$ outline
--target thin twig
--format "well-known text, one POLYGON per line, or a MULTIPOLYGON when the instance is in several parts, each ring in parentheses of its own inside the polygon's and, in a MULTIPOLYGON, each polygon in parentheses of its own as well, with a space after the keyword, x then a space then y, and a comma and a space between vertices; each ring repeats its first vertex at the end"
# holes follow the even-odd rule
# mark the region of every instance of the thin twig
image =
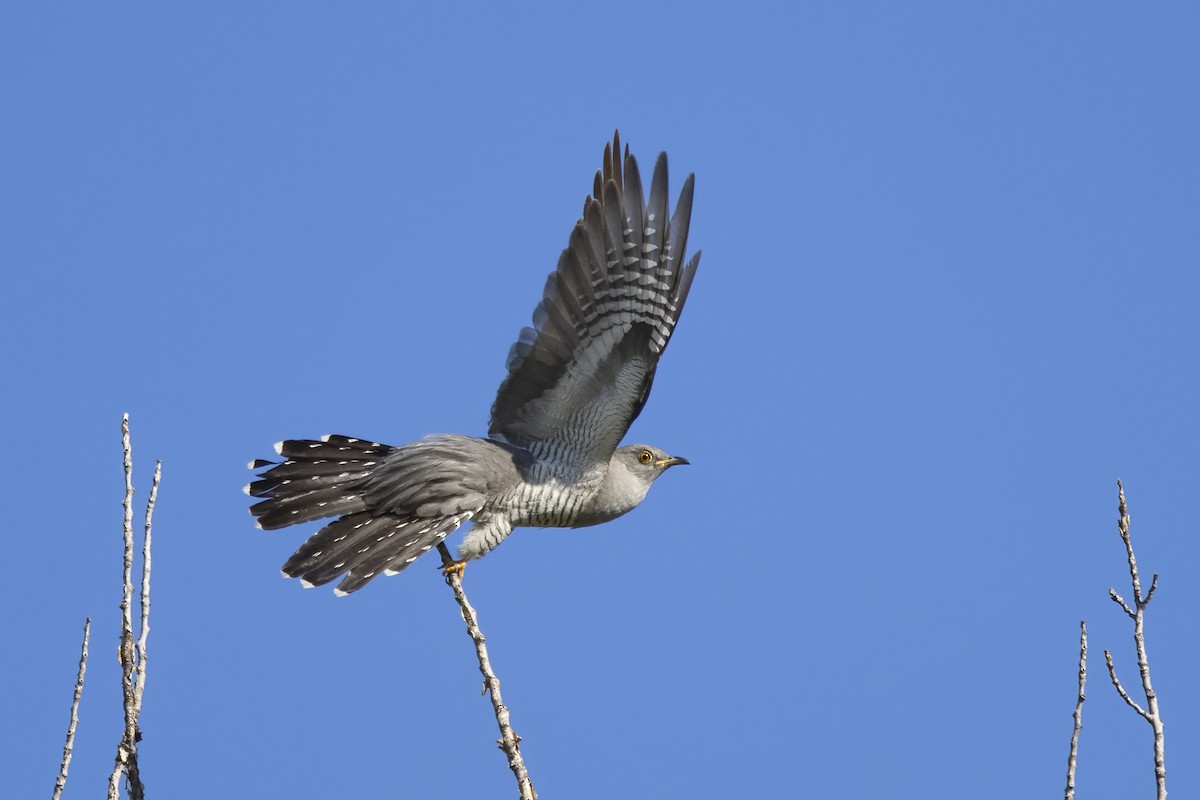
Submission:
POLYGON ((1157 588, 1159 575, 1155 573, 1152 578, 1152 582, 1149 591, 1148 591, 1142 604, 1143 607, 1147 606, 1150 602, 1157 588))
POLYGON ((519 748, 521 738, 511 728, 509 711, 502 699, 500 691, 500 682, 491 667, 486 647, 486 639, 478 625, 476 613, 469 603, 461 584, 461 570, 450 569, 456 565, 444 543, 439 543, 438 549, 446 569, 446 582, 452 589, 461 611, 469 635, 474 643, 481 673, 484 679, 484 688, 489 694, 501 735, 498 744, 506 755, 510 767, 517 781, 521 800, 536 800, 537 795, 532 785, 519 748))
POLYGON ((1143 597, 1136 558, 1131 541, 1129 516, 1122 484, 1118 479, 1119 501, 1119 513, 1118 530, 1125 546, 1133 591, 1133 610, 1110 588, 1110 596, 1121 605, 1134 621, 1134 639, 1140 676, 1147 704, 1145 710, 1132 700, 1117 679, 1110 655, 1106 652, 1106 658, 1113 683, 1121 697, 1153 727, 1155 768, 1158 800, 1165 800, 1167 793, 1165 781, 1164 727, 1159 709, 1157 695, 1152 685, 1144 634, 1144 611, 1157 589, 1158 575, 1154 575, 1148 592, 1143 597))
POLYGON ((156 467, 146 508, 144 527, 143 558, 143 565, 140 602, 141 612, 140 630, 137 645, 137 655, 138 659, 136 684, 134 693, 135 705, 135 717, 140 715, 145 687, 148 662, 147 643, 149 630, 152 525, 154 509, 156 504, 162 469, 162 461, 156 461, 156 467))
POLYGON ((1073 800, 1075 793, 1075 779, 1078 747, 1078 743, 1082 725, 1082 708, 1086 698, 1085 694, 1087 654, 1087 639, 1086 622, 1081 620, 1080 656, 1078 676, 1078 691, 1077 702, 1074 713, 1074 727, 1071 739, 1070 746, 1065 794, 1065 800, 1073 800))
POLYGON ((82 641, 81 652, 69 721, 60 769, 51 800, 59 800, 65 788, 70 763, 72 758, 75 733, 79 721, 78 716, 78 710, 83 690, 87 663, 90 632, 90 616, 85 621, 82 641))
POLYGON ((1128 605, 1122 596, 1113 589, 1111 587, 1109 594, 1111 599, 1122 608, 1129 618, 1137 620, 1136 613, 1128 605))
POLYGON ((1106 663, 1111 681, 1122 699, 1137 713, 1145 719, 1149 720, 1149 716, 1147 712, 1131 698, 1119 680, 1116 674, 1114 665, 1110 651, 1106 649, 1105 654, 1106 663))

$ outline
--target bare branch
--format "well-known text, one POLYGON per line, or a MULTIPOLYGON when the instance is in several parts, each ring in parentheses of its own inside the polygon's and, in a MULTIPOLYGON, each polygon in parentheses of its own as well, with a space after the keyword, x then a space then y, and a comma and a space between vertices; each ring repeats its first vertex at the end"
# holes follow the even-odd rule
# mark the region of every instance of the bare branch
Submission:
POLYGON ((117 751, 114 766, 109 782, 108 800, 117 800, 119 792, 119 781, 130 756, 126 742, 133 742, 132 732, 134 725, 132 695, 132 675, 134 664, 133 640, 131 615, 133 542, 132 521, 133 516, 132 507, 134 491, 132 483, 132 459, 128 416, 127 412, 122 419, 122 437, 125 486, 123 535, 124 547, 123 572, 123 593, 121 606, 122 620, 119 656, 122 667, 122 687, 125 724, 125 732, 117 751))
POLYGON ((1122 596, 1117 593, 1114 588, 1110 588, 1109 594, 1111 599, 1120 606, 1131 619, 1136 619, 1136 614, 1128 605, 1122 596))
POLYGON ((78 716, 78 710, 84 685, 88 655, 88 649, 90 634, 90 616, 85 621, 82 641, 81 652, 69 721, 60 769, 52 796, 52 800, 59 800, 65 788, 69 767, 72 757, 75 732, 79 721, 78 716))
MULTIPOLYGON (((1136 612, 1131 613, 1129 608, 1121 599, 1120 603, 1134 622, 1134 640, 1143 691, 1146 698, 1146 709, 1142 708, 1130 698, 1116 677, 1110 654, 1106 650, 1106 658, 1113 683, 1121 697, 1152 726, 1154 733, 1154 750, 1157 797, 1161 800, 1165 800, 1167 795, 1165 782, 1164 727, 1159 709, 1157 695, 1152 685, 1144 634, 1144 611, 1157 588, 1157 573, 1153 578, 1149 592, 1142 596, 1139 574, 1130 534, 1130 521, 1122 483, 1118 479, 1119 501, 1118 529, 1126 550, 1136 612)), ((1116 600, 1120 600, 1113 589, 1109 594, 1116 600)))
POLYGON ((140 630, 137 645, 137 676, 134 694, 135 704, 135 717, 140 714, 145 687, 148 660, 147 649, 147 641, 149 632, 151 557, 152 527, 153 515, 161 479, 162 463, 157 460, 145 514, 143 550, 143 565, 140 600, 141 612, 140 630))
POLYGON ((122 417, 122 438, 125 485, 123 537, 124 547, 121 614, 122 619, 119 655, 122 667, 122 684, 124 719, 124 733, 118 746, 108 789, 108 800, 117 800, 121 775, 125 775, 129 800, 142 800, 144 793, 138 762, 138 743, 141 739, 139 717, 145 679, 144 662, 149 624, 150 526, 161 470, 157 469, 147 510, 143 559, 141 610, 141 630, 135 643, 132 622, 132 606, 133 586, 132 575, 134 552, 132 458, 128 413, 122 417))
POLYGON ((1118 478, 1119 498, 1119 514, 1118 529, 1126 549, 1135 603, 1140 611, 1148 601, 1148 598, 1144 599, 1141 592, 1141 587, 1135 554, 1131 543, 1130 528, 1131 521, 1127 511, 1127 507, 1122 484, 1118 478))
POLYGON ((1152 578, 1152 582, 1149 590, 1142 604, 1142 608, 1146 608, 1151 600, 1157 588, 1159 574, 1155 573, 1152 578))
POLYGON ((1105 654, 1106 662, 1111 681, 1122 699, 1134 710, 1145 719, 1150 720, 1147 712, 1143 709, 1131 698, 1122 685, 1116 675, 1113 661, 1109 650, 1105 650, 1105 654))
POLYGON ((453 591, 460 608, 469 635, 474 643, 481 673, 484 679, 484 688, 489 694, 501 735, 499 745, 506 755, 511 769, 517 781, 521 800, 536 800, 537 795, 532 785, 519 748, 520 738, 511 727, 508 708, 503 702, 500 691, 500 682, 491 667, 486 647, 486 639, 478 625, 476 613, 469 603, 461 584, 461 569, 455 570, 456 565, 444 543, 439 543, 438 547, 445 569, 446 581, 453 591))
POLYGON ((1078 678, 1078 691, 1077 702, 1074 713, 1074 726, 1070 744, 1065 795, 1065 800, 1073 800, 1075 793, 1075 779, 1078 747, 1078 743, 1082 725, 1082 708, 1085 701, 1086 668, 1087 660, 1087 639, 1086 622, 1081 620, 1080 655, 1078 678))

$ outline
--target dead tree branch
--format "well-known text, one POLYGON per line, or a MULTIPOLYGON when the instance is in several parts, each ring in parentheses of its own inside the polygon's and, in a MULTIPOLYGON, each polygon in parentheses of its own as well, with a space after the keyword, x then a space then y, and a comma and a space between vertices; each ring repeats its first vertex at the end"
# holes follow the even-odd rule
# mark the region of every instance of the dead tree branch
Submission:
POLYGON ((1157 587, 1158 575, 1154 574, 1149 591, 1143 597, 1137 563, 1130 537, 1130 521, 1122 484, 1118 479, 1119 499, 1119 514, 1118 529, 1125 546, 1133 591, 1133 607, 1110 587, 1110 597, 1134 622, 1134 640, 1142 686, 1146 701, 1146 708, 1142 707, 1132 699, 1117 677, 1111 654, 1105 650, 1106 662, 1112 683, 1123 700, 1152 726, 1154 734, 1154 757, 1158 800, 1164 800, 1167 796, 1165 781, 1164 728, 1159 709, 1157 695, 1152 686, 1149 663, 1145 645, 1143 622, 1145 609, 1152 598, 1157 587))
POLYGON ((138 667, 134 694, 135 704, 135 717, 140 715, 145 686, 148 662, 147 641, 150 628, 149 619, 151 603, 150 586, 151 563, 152 522, 161 476, 162 462, 157 460, 150 493, 145 510, 143 548, 142 552, 143 564, 140 603, 141 611, 140 630, 137 645, 138 667))
POLYGON ((1085 694, 1087 654, 1087 637, 1086 622, 1081 620, 1080 655, 1078 678, 1078 689, 1077 702, 1074 713, 1074 728, 1070 743, 1065 794, 1065 800, 1073 800, 1075 793, 1075 779, 1079 738, 1082 726, 1082 708, 1086 698, 1085 694))
POLYGON ((59 773, 52 796, 52 800, 60 800, 66 784, 70 762, 72 758, 75 733, 79 721, 78 716, 78 711, 84 685, 88 655, 88 649, 90 634, 90 616, 85 621, 81 648, 81 652, 70 715, 59 773))
POLYGON ((144 790, 138 763, 138 744, 142 739, 139 722, 145 686, 147 661, 146 645, 149 629, 152 520, 161 474, 161 462, 157 463, 145 516, 140 602, 140 627, 135 641, 132 618, 132 599, 134 587, 132 576, 134 556, 132 458, 128 414, 122 418, 122 436, 125 485, 123 538, 124 542, 122 616, 120 648, 119 652, 122 669, 124 728, 109 782, 108 800, 117 800, 121 775, 125 776, 129 800, 143 800, 144 790))
POLYGON ((1114 665, 1110 651, 1106 649, 1105 654, 1106 663, 1110 679, 1119 695, 1126 703, 1130 707, 1137 713, 1144 718, 1149 718, 1147 713, 1136 701, 1135 702, 1124 688, 1116 674, 1114 665))
POLYGON ((484 679, 484 690, 489 693, 501 736, 498 743, 507 758, 518 785, 521 800, 536 800, 537 795, 532 785, 519 748, 520 738, 511 727, 509 711, 501 697, 499 680, 492 669, 486 647, 486 639, 478 625, 476 613, 468 601, 461 584, 461 567, 455 570, 456 565, 444 543, 439 543, 438 547, 445 569, 446 581, 453 591, 469 634, 475 646, 479 667, 484 679))

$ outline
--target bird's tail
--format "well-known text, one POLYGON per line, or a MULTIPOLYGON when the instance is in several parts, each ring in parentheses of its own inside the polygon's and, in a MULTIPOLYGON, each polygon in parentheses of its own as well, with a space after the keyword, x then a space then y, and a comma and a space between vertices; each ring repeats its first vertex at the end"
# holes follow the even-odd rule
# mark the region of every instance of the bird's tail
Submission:
POLYGON ((326 436, 319 440, 286 440, 275 445, 283 461, 255 460, 249 464, 251 469, 267 469, 245 488, 246 494, 263 499, 250 508, 261 529, 276 529, 327 517, 340 517, 313 534, 283 565, 284 575, 299 578, 306 587, 323 585, 345 574, 335 593, 344 595, 360 588, 380 573, 395 574, 430 550, 473 515, 473 510, 456 508, 424 515, 402 508, 403 504, 381 502, 370 492, 372 474, 390 453, 394 456, 389 466, 403 485, 393 486, 394 480, 384 480, 385 487, 393 491, 421 489, 420 470, 407 469, 405 455, 422 451, 420 446, 395 447, 343 436, 326 436))
POLYGON ((360 490, 361 483, 392 448, 386 445, 343 436, 329 435, 317 440, 289 440, 276 443, 275 450, 284 460, 280 462, 258 459, 247 465, 254 470, 270 467, 244 488, 248 495, 263 499, 249 508, 261 529, 276 529, 317 519, 365 511, 366 505, 360 490))

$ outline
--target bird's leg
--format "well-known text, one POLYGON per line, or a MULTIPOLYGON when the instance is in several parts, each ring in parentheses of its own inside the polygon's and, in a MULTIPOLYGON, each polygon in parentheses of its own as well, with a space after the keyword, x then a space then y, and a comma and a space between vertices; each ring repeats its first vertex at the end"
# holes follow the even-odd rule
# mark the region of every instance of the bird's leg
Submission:
POLYGON ((443 575, 448 581, 452 575, 457 576, 461 582, 465 570, 466 560, 454 560, 443 541, 437 545, 442 562, 442 571, 443 575))

